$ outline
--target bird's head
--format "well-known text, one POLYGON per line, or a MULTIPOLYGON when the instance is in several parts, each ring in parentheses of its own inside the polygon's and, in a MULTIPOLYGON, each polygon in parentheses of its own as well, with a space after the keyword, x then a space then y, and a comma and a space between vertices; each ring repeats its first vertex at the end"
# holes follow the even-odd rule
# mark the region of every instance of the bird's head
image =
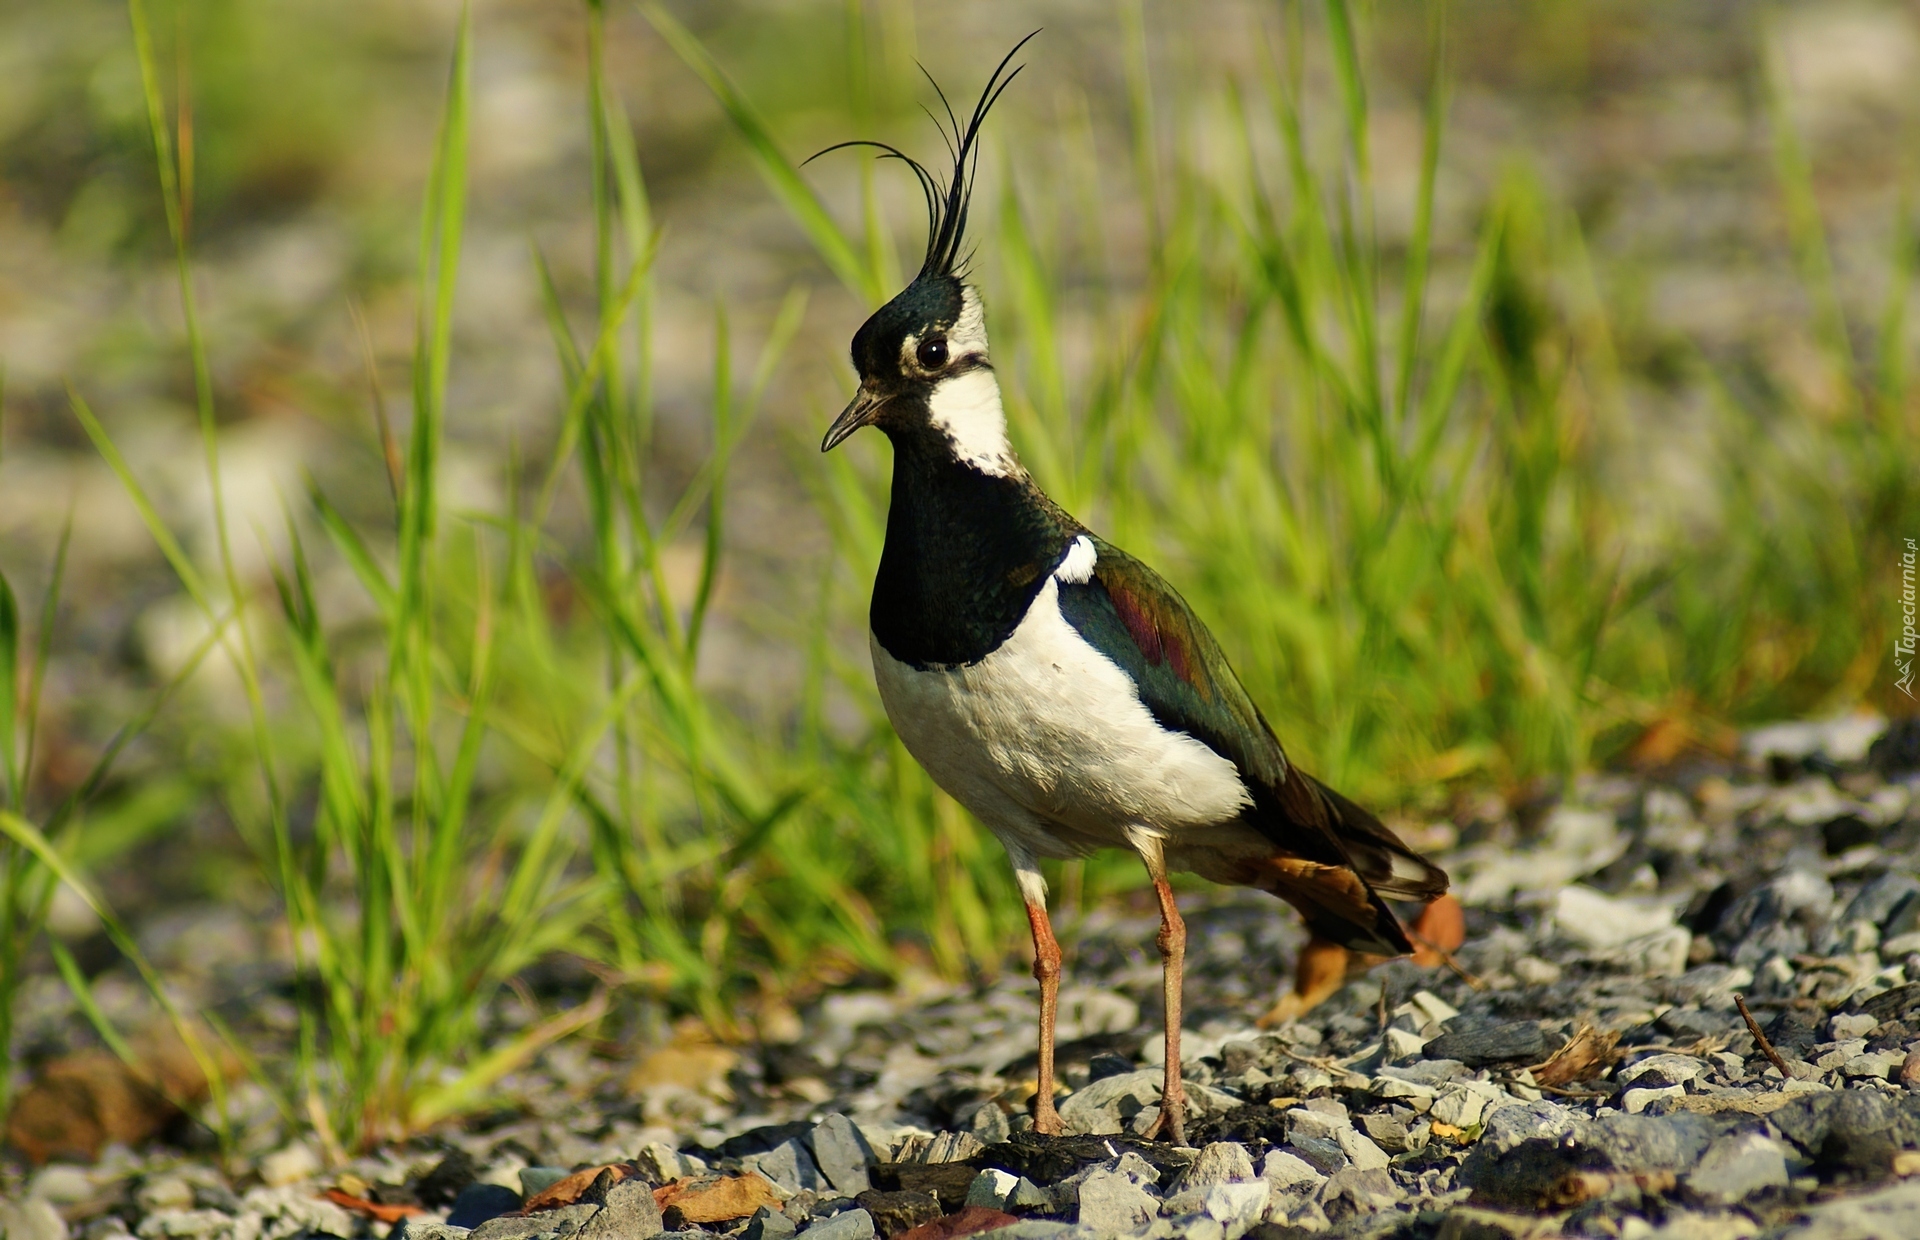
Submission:
POLYGON ((910 284, 867 319, 854 336, 850 353, 860 379, 859 392, 826 433, 821 449, 828 452, 861 427, 873 424, 897 441, 901 435, 934 432, 944 435, 957 458, 987 473, 1006 474, 1020 469, 1009 446, 998 387, 991 368, 981 298, 966 278, 965 230, 978 154, 977 136, 988 111, 1020 70, 1007 67, 1031 34, 1011 50, 990 79, 965 127, 947 110, 954 171, 944 183, 911 157, 880 142, 851 142, 839 146, 872 146, 910 166, 925 193, 929 218, 928 244, 921 268, 910 284))

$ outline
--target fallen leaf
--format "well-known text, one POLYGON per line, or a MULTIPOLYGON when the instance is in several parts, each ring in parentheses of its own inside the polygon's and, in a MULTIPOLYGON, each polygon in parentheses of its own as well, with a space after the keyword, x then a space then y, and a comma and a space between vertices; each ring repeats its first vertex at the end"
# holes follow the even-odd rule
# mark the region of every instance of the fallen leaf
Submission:
POLYGON ((630 1162, 597 1166, 571 1173, 526 1200, 522 1208, 523 1214, 574 1204, 592 1187, 602 1172, 612 1173, 611 1183, 616 1183, 638 1174, 638 1168, 630 1162))
POLYGON ((325 1199, 349 1211, 386 1223, 394 1223, 409 1216, 425 1213, 424 1208, 416 1205, 402 1204, 380 1204, 352 1194, 337 1188, 330 1188, 323 1195, 325 1199))
POLYGON ((1466 1129, 1440 1121, 1436 1120, 1430 1123, 1430 1131, 1433 1136, 1448 1140, 1458 1144, 1466 1144, 1468 1140, 1468 1133, 1466 1129))
POLYGON ((1596 1030, 1593 1026, 1583 1024, 1569 1041, 1544 1062, 1529 1069, 1535 1083, 1540 1086, 1555 1087, 1598 1077, 1616 1058, 1615 1048, 1620 1036, 1618 1032, 1596 1030))
POLYGON ((1017 1217, 1001 1211, 979 1206, 968 1206, 957 1212, 915 1227, 900 1234, 895 1240, 950 1240, 1010 1226, 1020 1221, 1017 1217))
POLYGON ((748 1217, 761 1206, 778 1209, 780 1204, 771 1181, 757 1173, 742 1176, 681 1179, 653 1191, 655 1203, 661 1210, 668 1229, 676 1230, 686 1223, 726 1222, 748 1217), (677 1211, 677 1220, 664 1218, 669 1210, 677 1211))

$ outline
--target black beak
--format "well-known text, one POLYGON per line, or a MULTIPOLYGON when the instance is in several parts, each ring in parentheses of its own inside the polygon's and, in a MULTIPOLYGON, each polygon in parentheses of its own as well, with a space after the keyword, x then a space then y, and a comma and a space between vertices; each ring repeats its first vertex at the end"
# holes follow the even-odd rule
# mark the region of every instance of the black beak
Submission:
POLYGON ((884 406, 884 399, 873 393, 863 386, 850 403, 831 425, 823 440, 821 448, 823 453, 831 450, 860 428, 873 423, 884 406))

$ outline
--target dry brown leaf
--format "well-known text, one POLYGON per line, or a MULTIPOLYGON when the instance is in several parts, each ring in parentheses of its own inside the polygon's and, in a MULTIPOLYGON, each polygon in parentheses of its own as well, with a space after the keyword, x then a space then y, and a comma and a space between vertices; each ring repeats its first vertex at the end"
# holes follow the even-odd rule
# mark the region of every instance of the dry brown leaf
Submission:
POLYGON ((611 1173, 613 1184, 639 1174, 637 1167, 629 1162, 591 1167, 568 1175, 528 1198, 523 1204, 522 1213, 529 1214, 539 1211, 574 1204, 591 1188, 602 1172, 611 1173))
POLYGON ((1535 1083, 1540 1086, 1559 1087, 1573 1082, 1593 1079, 1600 1075, 1617 1057, 1615 1048, 1620 1036, 1618 1032, 1597 1030, 1592 1026, 1583 1024, 1568 1042, 1546 1061, 1529 1069, 1535 1083))
POLYGON ((338 1188, 330 1188, 323 1194, 326 1199, 349 1211, 390 1224, 413 1215, 425 1213, 424 1208, 416 1205, 376 1203, 338 1188))

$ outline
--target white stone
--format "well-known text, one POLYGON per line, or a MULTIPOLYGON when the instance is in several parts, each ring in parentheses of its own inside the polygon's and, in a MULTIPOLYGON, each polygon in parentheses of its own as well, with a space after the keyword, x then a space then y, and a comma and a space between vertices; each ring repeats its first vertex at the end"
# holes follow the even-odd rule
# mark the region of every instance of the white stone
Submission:
POLYGON ((280 1187, 313 1178, 322 1172, 323 1165, 319 1155, 309 1146, 303 1143, 295 1143, 261 1158, 258 1165, 258 1173, 262 1182, 269 1187, 280 1187))
POLYGON ((1831 1019, 1828 1026, 1830 1038, 1835 1041, 1843 1041, 1867 1036, 1880 1023, 1877 1017, 1865 1012, 1838 1014, 1831 1019))
POLYGON ((1424 1023, 1443 1023, 1459 1015, 1459 1010, 1426 989, 1415 992, 1409 1001, 1421 1014, 1424 1023))
POLYGON ((1351 1121, 1343 1116, 1336 1116, 1305 1108, 1292 1108, 1285 1113, 1288 1121, 1288 1136, 1290 1140, 1304 1136, 1312 1138, 1332 1140, 1340 1129, 1351 1129, 1351 1121))
POLYGON ((94 1178, 85 1168, 53 1162, 36 1172, 29 1183, 28 1196, 42 1198, 57 1205, 71 1205, 91 1200, 97 1191, 94 1178))
POLYGON ((1622 1082, 1636 1082, 1645 1077, 1656 1076, 1668 1084, 1677 1084, 1696 1079, 1704 1068, 1703 1062, 1690 1056, 1668 1053, 1660 1053, 1641 1059, 1617 1072, 1615 1077, 1622 1082))
POLYGON ((1628 1089, 1622 1096, 1622 1109, 1629 1114, 1640 1114, 1654 1101, 1661 1098, 1675 1098, 1684 1096, 1684 1087, 1679 1085, 1674 1086, 1628 1089))
POLYGON ((1454 1083, 1443 1088, 1427 1112, 1430 1119, 1464 1129, 1479 1122, 1487 1108, 1487 1099, 1478 1091, 1469 1088, 1463 1083, 1454 1083))
POLYGON ((1216 1184, 1206 1190, 1204 1209, 1207 1215, 1221 1223, 1229 1237, 1244 1233, 1263 1218, 1272 1195, 1271 1185, 1263 1179, 1216 1184))
POLYGON ((1373 1140, 1350 1125, 1336 1131, 1333 1138, 1347 1156, 1353 1166, 1361 1170, 1384 1169, 1390 1165, 1390 1159, 1373 1140))
POLYGON ((1554 925, 1566 939, 1590 949, 1603 949, 1619 947, 1673 923, 1673 909, 1664 903, 1616 899, 1581 884, 1562 889, 1556 897, 1553 912, 1554 925))
POLYGON ((1382 1048, 1389 1060, 1402 1060, 1411 1058, 1419 1053, 1431 1039, 1420 1034, 1400 1029, 1388 1028, 1383 1035, 1382 1048))
POLYGON ((1794 760, 1821 752, 1836 762, 1846 763, 1862 760, 1874 741, 1886 730, 1886 718, 1872 711, 1842 715, 1823 720, 1786 722, 1753 729, 1742 738, 1742 747, 1748 756, 1763 760, 1773 753, 1794 760))
POLYGON ((0 1234, 11 1240, 66 1240, 68 1233, 67 1225, 59 1213, 50 1202, 43 1198, 29 1197, 23 1201, 15 1202, 0 1198, 0 1234))

